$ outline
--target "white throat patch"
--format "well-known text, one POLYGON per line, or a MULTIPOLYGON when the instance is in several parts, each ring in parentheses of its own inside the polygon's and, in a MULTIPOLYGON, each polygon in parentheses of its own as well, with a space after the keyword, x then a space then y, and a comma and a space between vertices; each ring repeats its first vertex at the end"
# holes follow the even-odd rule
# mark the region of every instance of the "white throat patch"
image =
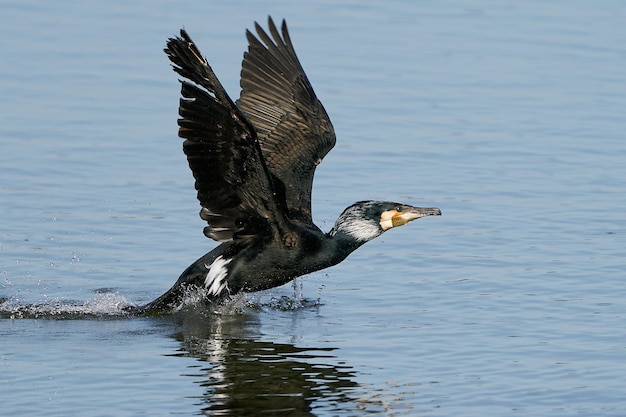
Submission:
POLYGON ((209 270, 205 278, 205 287, 207 290, 209 295, 217 296, 225 289, 229 291, 226 280, 228 272, 227 267, 232 259, 226 259, 220 255, 209 265, 204 266, 209 270))
POLYGON ((354 217, 352 217, 349 222, 340 225, 337 229, 352 237, 356 240, 362 242, 366 242, 373 239, 381 234, 382 231, 378 225, 366 219, 361 219, 354 217))

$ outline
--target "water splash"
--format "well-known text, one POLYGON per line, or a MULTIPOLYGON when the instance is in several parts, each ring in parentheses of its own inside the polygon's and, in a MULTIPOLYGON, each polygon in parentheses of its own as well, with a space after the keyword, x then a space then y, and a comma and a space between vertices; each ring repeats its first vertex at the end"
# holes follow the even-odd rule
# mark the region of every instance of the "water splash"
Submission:
POLYGON ((261 297, 257 300, 257 305, 260 307, 266 307, 272 309, 284 311, 294 311, 303 309, 316 308, 320 307, 322 305, 321 298, 311 299, 305 297, 302 280, 296 279, 292 280, 291 287, 294 293, 290 294, 279 294, 279 291, 269 291, 270 296, 269 300, 266 300, 261 297))
POLYGON ((21 302, 16 298, 4 298, 0 299, 0 318, 10 318, 14 319, 27 318, 50 318, 73 319, 96 317, 120 317, 129 315, 129 309, 134 306, 127 298, 119 294, 113 292, 97 291, 92 298, 82 303, 56 299, 47 300, 43 302, 27 304, 21 302))
MULTIPOLYGON (((0 318, 23 319, 49 318, 62 319, 69 319, 119 317, 125 317, 137 315, 136 305, 110 287, 95 290, 93 297, 83 302, 56 298, 33 303, 24 302, 19 296, 4 298, 0 297, 0 318)), ((229 299, 214 304, 206 302, 206 293, 195 291, 187 293, 177 311, 202 311, 206 314, 223 316, 238 315, 250 310, 270 309, 284 311, 293 311, 303 309, 316 308, 321 305, 320 299, 309 299, 305 297, 301 282, 295 280, 292 285, 293 293, 288 295, 273 291, 257 293, 240 293, 229 299)))

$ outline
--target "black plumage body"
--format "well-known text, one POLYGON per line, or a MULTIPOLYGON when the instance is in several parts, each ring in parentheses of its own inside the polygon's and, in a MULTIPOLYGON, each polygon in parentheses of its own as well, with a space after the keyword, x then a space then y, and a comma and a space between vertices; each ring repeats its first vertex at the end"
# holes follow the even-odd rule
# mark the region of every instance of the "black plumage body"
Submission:
POLYGON ((223 243, 188 267, 169 291, 137 311, 145 313, 164 312, 178 309, 187 298, 217 301, 242 291, 251 292, 279 286, 295 278, 339 263, 358 247, 389 229, 421 217, 441 214, 437 208, 421 208, 390 202, 360 201, 347 208, 339 217, 331 231, 324 233, 313 223, 311 211, 311 192, 315 168, 335 144, 335 133, 327 114, 314 92, 295 53, 284 20, 280 31, 269 18, 269 35, 256 23, 257 38, 248 31, 249 50, 244 54, 240 99, 233 102, 187 33, 182 29, 180 37, 169 39, 165 50, 176 72, 183 77, 179 113, 179 137, 184 138, 183 149, 195 179, 195 186, 201 206, 200 217, 207 222, 204 232, 206 236, 223 243))
POLYGON ((347 257, 353 250, 355 243, 331 238, 323 233, 303 228, 298 246, 288 248, 283 244, 275 242, 259 243, 251 246, 240 248, 233 242, 226 242, 200 258, 184 271, 172 289, 144 308, 147 311, 167 311, 177 309, 186 297, 194 301, 199 294, 198 289, 202 289, 207 294, 201 294, 213 302, 235 293, 260 291, 282 285, 297 277, 335 265, 347 257), (228 289, 218 294, 210 294, 205 281, 211 265, 219 257, 231 260, 228 265, 228 289))

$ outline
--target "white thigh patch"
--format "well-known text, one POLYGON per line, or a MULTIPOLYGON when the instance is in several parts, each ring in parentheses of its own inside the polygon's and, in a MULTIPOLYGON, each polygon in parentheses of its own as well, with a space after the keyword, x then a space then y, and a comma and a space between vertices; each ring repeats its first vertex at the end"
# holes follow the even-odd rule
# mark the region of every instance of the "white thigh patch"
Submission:
POLYGON ((226 259, 220 255, 213 261, 211 265, 206 265, 208 272, 205 278, 205 287, 208 291, 208 295, 218 296, 224 289, 228 289, 226 280, 228 272, 227 266, 231 261, 233 259, 226 259))

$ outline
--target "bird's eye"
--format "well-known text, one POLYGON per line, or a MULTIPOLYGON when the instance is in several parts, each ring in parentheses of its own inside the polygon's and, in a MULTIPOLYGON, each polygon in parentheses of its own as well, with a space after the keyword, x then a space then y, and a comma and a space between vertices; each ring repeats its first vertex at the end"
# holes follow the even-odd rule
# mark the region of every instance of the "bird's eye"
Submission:
POLYGON ((400 206, 398 206, 395 208, 396 212, 402 212, 403 208, 400 206))

